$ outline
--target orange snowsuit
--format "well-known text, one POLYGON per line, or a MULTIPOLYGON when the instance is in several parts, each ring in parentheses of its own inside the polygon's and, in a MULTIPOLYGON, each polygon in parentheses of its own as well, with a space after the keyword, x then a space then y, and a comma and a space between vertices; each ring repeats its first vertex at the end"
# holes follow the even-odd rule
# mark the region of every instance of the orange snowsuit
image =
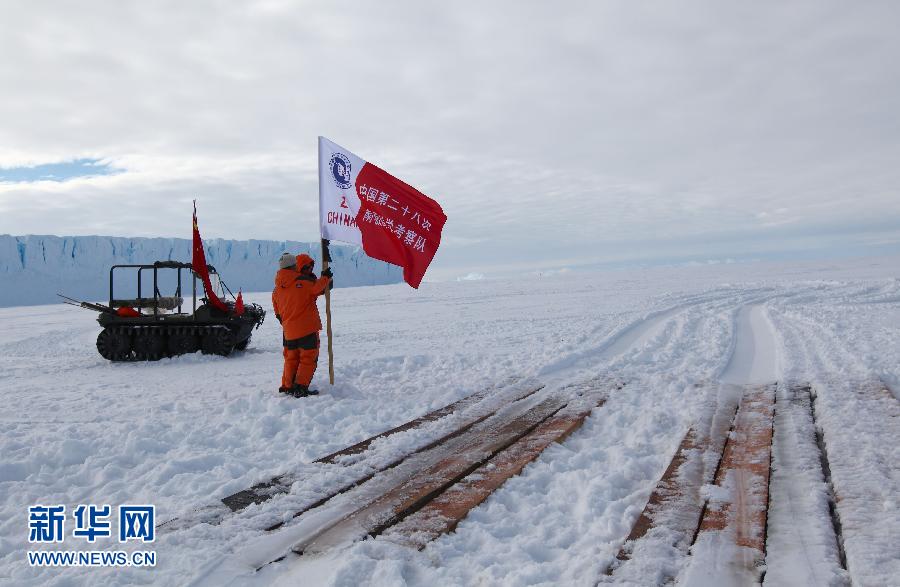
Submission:
POLYGON ((277 272, 272 296, 273 308, 283 327, 283 345, 284 367, 282 377, 282 388, 290 388, 295 384, 309 386, 316 369, 319 351, 319 332, 322 326, 316 302, 317 297, 322 295, 330 285, 331 280, 324 276, 316 279, 314 273, 301 273, 298 269, 314 263, 308 254, 299 254, 297 258, 296 268, 281 269, 277 272))

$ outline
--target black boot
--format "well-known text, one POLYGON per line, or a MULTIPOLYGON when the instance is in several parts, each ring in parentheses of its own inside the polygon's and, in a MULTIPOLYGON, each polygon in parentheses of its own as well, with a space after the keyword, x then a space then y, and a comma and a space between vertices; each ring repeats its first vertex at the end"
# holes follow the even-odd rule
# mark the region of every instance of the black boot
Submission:
POLYGON ((310 390, 307 385, 297 384, 295 383, 291 390, 291 394, 299 398, 317 395, 319 394, 318 390, 310 390))
POLYGON ((279 387, 279 393, 290 395, 291 395, 291 388, 283 387, 279 387))

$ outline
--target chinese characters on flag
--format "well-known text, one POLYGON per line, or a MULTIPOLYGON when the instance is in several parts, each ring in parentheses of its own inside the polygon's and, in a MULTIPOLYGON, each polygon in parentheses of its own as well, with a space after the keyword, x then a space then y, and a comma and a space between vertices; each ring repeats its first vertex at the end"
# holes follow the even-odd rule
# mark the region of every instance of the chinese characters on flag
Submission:
POLYGON ((376 166, 363 160, 327 139, 319 137, 320 226, 322 238, 360 245, 368 256, 403 267, 405 282, 417 289, 440 244, 441 233, 447 218, 437 202, 376 166))

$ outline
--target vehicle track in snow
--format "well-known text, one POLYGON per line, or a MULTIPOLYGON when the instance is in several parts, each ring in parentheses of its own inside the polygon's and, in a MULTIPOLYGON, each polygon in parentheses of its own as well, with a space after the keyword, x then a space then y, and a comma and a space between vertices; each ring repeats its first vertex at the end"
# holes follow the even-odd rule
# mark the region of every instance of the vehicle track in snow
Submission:
POLYGON ((674 296, 666 300, 663 309, 652 309, 635 318, 621 322, 597 344, 584 339, 587 348, 555 358, 540 369, 538 376, 546 376, 573 368, 588 371, 626 369, 634 364, 651 371, 658 370, 664 371, 672 366, 668 361, 679 357, 678 348, 709 323, 716 323, 722 334, 730 337, 732 333, 725 331, 734 326, 730 314, 734 309, 749 303, 760 303, 774 296, 772 288, 759 288, 737 292, 727 290, 683 296, 674 296))
POLYGON ((732 309, 732 341, 728 361, 721 370, 717 395, 721 398, 714 411, 701 412, 687 431, 617 555, 601 575, 600 582, 640 581, 648 576, 655 576, 659 582, 674 581, 679 574, 683 575, 686 554, 693 553, 682 580, 690 585, 698 579, 692 575, 699 567, 708 575, 721 568, 719 580, 727 580, 730 575, 743 575, 743 580, 753 580, 764 557, 775 384, 779 369, 774 330, 760 299, 732 309), (730 548, 720 546, 722 541, 732 544, 730 548))
MULTIPOLYGON (((700 420, 688 429, 659 481, 613 562, 605 571, 606 577, 612 577, 613 573, 647 548, 646 544, 651 542, 651 547, 673 548, 685 554, 696 536, 703 513, 705 502, 701 494, 703 486, 713 482, 721 462, 721 456, 738 407, 741 390, 734 388, 729 390, 720 390, 721 401, 700 420)), ((655 568, 654 575, 663 578, 667 576, 664 568, 655 568)), ((647 572, 646 565, 637 573, 644 576, 647 572)), ((600 582, 609 582, 604 576, 600 582)))
MULTIPOLYGON (((291 557, 321 555, 367 537, 384 535, 387 540, 421 548, 441 534, 452 531, 463 518, 509 478, 516 475, 553 443, 562 441, 578 428, 595 408, 602 406, 611 393, 622 388, 624 384, 605 377, 598 378, 551 392, 538 390, 521 396, 477 421, 462 427, 421 449, 407 454, 391 467, 380 470, 350 487, 335 491, 319 501, 291 514, 281 523, 268 527, 271 537, 262 540, 276 546, 272 555, 268 549, 258 557, 243 559, 258 570, 291 557)), ((218 583, 235 574, 228 566, 205 569, 197 579, 198 584, 218 583)))
POLYGON ((713 490, 708 490, 697 533, 691 547, 691 561, 684 578, 685 584, 695 584, 712 579, 716 584, 750 583, 761 579, 761 569, 764 561, 769 500, 769 482, 775 394, 775 385, 769 385, 745 389, 715 477, 713 490))
MULTIPOLYGON (((463 433, 476 424, 490 417, 506 404, 524 399, 541 390, 543 385, 527 384, 513 385, 508 389, 487 388, 422 416, 313 461, 313 465, 330 466, 346 470, 347 476, 337 486, 327 490, 314 501, 293 512, 295 517, 318 506, 335 496, 367 481, 377 474, 393 468, 411 455, 430 449, 463 433), (362 462, 369 448, 378 441, 394 435, 426 428, 428 424, 440 421, 445 418, 449 426, 430 434, 426 429, 420 447, 386 461, 371 459, 371 463, 362 462)), ((228 516, 243 510, 251 505, 264 503, 278 496, 289 493, 293 484, 303 479, 302 475, 290 472, 278 475, 244 490, 229 495, 222 499, 221 503, 197 508, 183 517, 170 519, 156 526, 164 533, 188 528, 198 523, 219 524, 228 516)), ((275 530, 283 524, 284 520, 266 526, 267 531, 275 530)))
POLYGON ((883 584, 893 575, 890 551, 897 543, 879 530, 892 527, 893 509, 884 510, 886 521, 873 519, 872 513, 897 496, 895 443, 888 441, 864 455, 847 452, 859 440, 848 438, 841 425, 857 430, 855 436, 866 436, 852 420, 875 420, 878 432, 868 438, 896 438, 900 414, 896 398, 885 384, 860 368, 862 361, 821 321, 785 312, 793 302, 775 298, 779 307, 774 310, 770 303, 741 306, 735 313, 734 352, 721 374, 722 380, 745 384, 744 398, 756 394, 755 410, 741 404, 723 451, 710 450, 712 435, 699 433, 704 421, 689 428, 618 553, 602 574, 599 583, 638 582, 652 576, 656 581, 695 585, 707 582, 824 585, 883 584), (813 383, 782 383, 771 389, 765 402, 749 384, 783 379, 783 370, 794 378, 805 374, 813 383), (708 469, 697 468, 697 454, 719 455, 721 464, 711 485, 697 471, 710 475, 708 469), (742 432, 742 413, 751 414, 757 424, 742 432), (850 372, 835 375, 838 364, 850 372), (831 401, 825 409, 819 405, 824 397, 831 401), (694 529, 693 541, 684 539, 694 529))
MULTIPOLYGON (((900 560, 896 556, 898 544, 895 530, 900 524, 900 512, 895 504, 900 491, 900 448, 895 441, 900 435, 900 404, 884 382, 873 373, 865 356, 867 341, 842 337, 844 326, 840 315, 823 309, 802 307, 787 303, 779 306, 774 316, 784 347, 791 350, 789 376, 794 379, 809 378, 815 413, 812 433, 826 454, 829 473, 823 482, 806 482, 806 490, 817 497, 819 511, 831 511, 841 535, 840 546, 827 549, 833 561, 841 560, 841 549, 845 557, 845 574, 837 562, 831 563, 832 575, 857 584, 868 585, 890 584, 900 573, 900 560)), ((851 301, 856 295, 871 296, 871 291, 865 288, 860 292, 852 290, 844 296, 851 301)), ((832 584, 842 584, 838 578, 832 584)))
MULTIPOLYGON (((655 582, 688 585, 723 584, 821 585, 882 584, 872 580, 874 563, 886 564, 883 558, 856 559, 861 568, 855 571, 853 553, 845 554, 847 539, 861 541, 858 509, 872 506, 872 495, 859 495, 860 488, 834 477, 831 453, 846 448, 839 440, 827 440, 818 422, 816 385, 807 383, 782 383, 771 385, 723 386, 722 393, 740 388, 741 403, 735 414, 726 404, 717 411, 718 426, 705 419, 688 429, 614 560, 604 567, 598 584, 639 582, 653 576, 655 582), (729 429, 720 416, 734 413, 729 429)), ((885 385, 877 380, 851 382, 859 394, 886 407, 897 403, 885 385)))
POLYGON ((661 583, 674 581, 689 552, 693 554, 683 580, 687 585, 698 582, 691 572, 697 572, 719 584, 727 584, 734 578, 752 582, 764 557, 766 514, 768 505, 769 457, 775 385, 750 385, 720 389, 725 399, 713 414, 709 414, 688 430, 614 560, 605 569, 598 583, 638 582, 652 575, 661 583), (650 561, 642 560, 649 553, 655 554, 668 551, 670 558, 650 561))
MULTIPOLYGON (((519 453, 510 460, 517 465, 522 453, 537 456, 544 447, 569 429, 569 425, 580 422, 594 407, 602 404, 608 390, 596 389, 575 397, 552 395, 512 418, 499 419, 434 449, 433 453, 415 464, 413 474, 362 507, 358 507, 348 516, 339 516, 335 523, 326 525, 297 541, 291 549, 295 554, 319 554, 366 536, 376 536, 430 505, 439 510, 436 517, 442 518, 447 510, 439 506, 463 501, 447 492, 469 494, 472 487, 478 485, 478 478, 465 485, 464 480, 473 476, 481 477, 497 470, 496 462, 511 452, 519 453), (542 442, 534 452, 525 445, 536 434, 542 442), (577 407, 567 410, 576 401, 577 407), (440 503, 439 497, 447 498, 440 503)), ((394 538, 411 538, 416 527, 394 528, 394 538)), ((516 466, 504 467, 496 486, 515 473, 516 466)), ((448 525, 442 528, 429 527, 437 533, 451 529, 448 525)), ((400 479, 392 479, 391 486, 400 479)), ((466 509, 458 515, 464 517, 466 509)))
MULTIPOLYGON (((597 348, 590 351, 593 363, 621 362, 633 348, 639 348, 651 354, 654 348, 668 348, 673 335, 672 328, 684 328, 678 318, 699 306, 695 314, 705 320, 709 310, 731 307, 733 294, 720 294, 712 296, 707 294, 687 296, 665 310, 653 312, 620 328, 597 348)), ((218 504, 211 504, 197 508, 180 517, 167 520, 157 527, 164 533, 186 529, 198 523, 218 524, 228 517, 243 510, 253 504, 259 504, 290 492, 293 484, 311 473, 305 470, 302 474, 290 472, 277 475, 252 487, 227 496, 218 504)), ((362 453, 374 442, 392 435, 423 427, 448 415, 458 417, 471 408, 474 414, 467 422, 470 426, 494 413, 499 405, 496 396, 484 406, 477 405, 493 393, 499 396, 497 388, 490 388, 390 430, 386 431, 340 451, 313 461, 312 465, 340 465, 344 467, 361 465, 361 459, 347 459, 352 455, 362 453)), ((399 453, 394 459, 386 462, 371 461, 371 466, 356 466, 363 471, 350 476, 339 487, 318 491, 316 498, 295 509, 296 516, 320 505, 325 501, 366 481, 376 474, 395 466, 409 455, 399 453)), ((445 437, 423 436, 430 439, 418 449, 425 450, 461 431, 459 428, 447 428, 445 437)), ((268 524, 267 529, 274 530, 286 521, 282 519, 268 524)), ((536 392, 533 385, 528 394, 536 392)))
MULTIPOLYGON (((695 584, 701 572, 713 565, 724 579, 741 578, 775 584, 782 568, 823 553, 835 559, 834 569, 807 564, 807 572, 825 584, 844 585, 848 577, 840 568, 841 527, 837 510, 833 519, 821 510, 821 500, 805 503, 786 489, 799 473, 810 474, 804 483, 815 483, 816 475, 805 463, 790 462, 794 452, 815 456, 822 485, 827 485, 827 438, 817 445, 796 411, 808 384, 774 383, 798 372, 785 358, 784 349, 799 329, 794 320, 786 327, 783 309, 806 292, 796 289, 788 296, 768 288, 695 296, 615 328, 600 345, 550 361, 539 373, 549 379, 576 371, 601 370, 629 380, 643 368, 649 377, 671 372, 674 382, 701 371, 723 383, 698 383, 696 394, 682 394, 688 409, 695 415, 675 439, 672 428, 664 432, 675 451, 639 517, 600 583, 628 580, 630 567, 646 573, 645 551, 667 545, 673 552, 657 565, 658 576, 686 584, 695 584), (819 542, 821 531, 799 550, 779 559, 767 552, 767 542, 785 532, 784 518, 808 510, 831 529, 834 546, 819 542), (678 352, 681 345, 697 344, 696 354, 678 352), (791 473, 786 477, 770 469, 771 461, 791 473)), ((271 569, 271 562, 320 558, 368 536, 421 549, 442 534, 454 531, 465 516, 540 455, 546 447, 577 429, 594 407, 606 401, 607 395, 557 421, 569 404, 553 396, 561 389, 554 385, 526 400, 520 410, 494 415, 418 453, 403 456, 397 464, 299 511, 273 525, 267 550, 243 557, 237 566, 205 569, 200 583, 241 575, 247 567, 271 569)), ((816 341, 799 339, 806 358, 814 364, 816 341)), ((649 410, 662 415, 667 407, 648 403, 649 410)), ((828 361, 814 366, 818 373, 827 372, 828 361)), ((605 524, 605 512, 594 522, 605 524)))
MULTIPOLYGON (((528 425, 515 426, 508 444, 493 445, 467 458, 464 466, 454 459, 455 468, 449 471, 442 466, 433 471, 435 456, 480 442, 491 435, 490 428, 511 424, 507 416, 498 417, 496 422, 487 421, 461 435, 452 435, 448 443, 429 447, 422 452, 435 452, 422 461, 421 454, 405 455, 396 467, 375 474, 303 507, 269 527, 275 534, 292 537, 283 552, 302 553, 307 556, 323 553, 366 536, 380 535, 389 540, 421 548, 440 534, 453 530, 467 512, 481 503, 508 478, 517 474, 552 442, 563 439, 580 426, 593 407, 603 402, 599 401, 557 421, 552 410, 546 416, 550 421, 532 422, 527 415, 520 415, 528 425)), ((710 328, 728 333, 735 300, 733 292, 721 292, 713 296, 698 296, 627 324, 589 353, 588 369, 601 364, 621 365, 637 356, 658 360, 660 354, 679 358, 678 345, 688 338, 707 339, 710 328)), ((738 298, 755 302, 772 295, 765 289, 738 298)), ((286 555, 267 559, 245 560, 252 565, 263 566, 286 555)), ((557 407, 565 412, 569 402, 563 401, 557 407)), ((553 373, 552 367, 543 371, 553 373)))

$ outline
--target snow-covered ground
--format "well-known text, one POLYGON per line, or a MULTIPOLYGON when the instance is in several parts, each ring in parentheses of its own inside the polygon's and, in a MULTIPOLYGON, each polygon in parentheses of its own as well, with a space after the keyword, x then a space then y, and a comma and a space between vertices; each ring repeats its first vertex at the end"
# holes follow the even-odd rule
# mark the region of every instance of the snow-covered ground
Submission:
MULTIPOLYGON (((0 581, 18 585, 186 584, 477 585, 593 585, 613 559, 684 434, 728 384, 790 380, 814 382, 816 417, 823 431, 839 506, 850 578, 858 585, 895 585, 900 572, 900 416, 900 257, 822 262, 719 265, 426 284, 418 291, 399 285, 334 290, 336 386, 327 386, 324 351, 316 381, 323 394, 300 401, 277 395, 281 363, 279 325, 271 318, 255 333, 249 351, 226 359, 195 355, 142 364, 109 364, 93 348, 98 329, 93 313, 66 306, 0 308, 0 581), (293 519, 276 533, 261 533, 261 521, 287 519, 293 495, 285 495, 247 509, 217 525, 202 524, 156 537, 157 567, 150 569, 31 568, 28 564, 28 506, 46 504, 156 504, 157 522, 183 515, 279 473, 312 470, 310 461, 484 388, 540 382, 550 391, 608 374, 628 381, 563 444, 555 445, 472 512, 452 534, 441 537, 419 553, 384 539, 369 539, 335 552, 254 568, 298 530, 293 519), (881 377, 893 395, 868 395, 857 383, 881 377)), ((813 428, 804 411, 777 410, 766 584, 842 584, 848 577, 839 565, 827 513, 827 486, 814 472, 819 459, 807 440, 813 428)), ((685 560, 661 551, 636 565, 640 584, 655 584, 661 568, 684 583, 693 580, 685 560)), ((384 448, 402 452, 415 442, 414 434, 400 434, 384 448)), ((68 536, 62 549, 118 548, 99 539, 96 548, 68 536)), ((246 297, 269 308, 268 293, 246 297)), ((782 406, 792 400, 779 391, 782 406)))

